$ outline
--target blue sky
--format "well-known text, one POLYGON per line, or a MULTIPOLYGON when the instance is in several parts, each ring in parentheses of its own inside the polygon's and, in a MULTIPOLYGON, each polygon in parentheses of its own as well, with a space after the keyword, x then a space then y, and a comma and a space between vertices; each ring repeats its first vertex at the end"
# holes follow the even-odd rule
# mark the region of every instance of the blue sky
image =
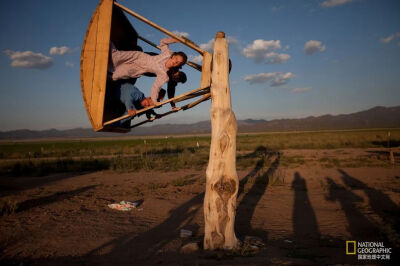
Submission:
MULTIPOLYGON (((180 32, 205 49, 213 46, 210 41, 220 29, 225 32, 230 42, 230 57, 233 63, 230 79, 233 109, 238 119, 259 119, 296 118, 314 115, 351 113, 379 105, 388 106, 400 106, 400 2, 385 0, 311 0, 261 1, 251 0, 246 2, 222 0, 205 1, 162 1, 120 0, 120 3, 169 30, 180 32)), ((35 130, 54 128, 63 129, 79 127, 90 127, 82 99, 80 85, 80 50, 90 18, 98 3, 94 0, 49 1, 45 0, 30 1, 16 0, 12 1, 1 1, 0 8, 3 12, 0 21, 1 36, 0 45, 0 131, 28 128, 35 130)), ((210 101, 195 108, 169 116, 153 123, 189 123, 209 119, 210 101)), ((139 34, 157 43, 165 35, 127 15, 139 34)), ((189 81, 177 87, 177 94, 199 87, 201 75, 189 67, 184 67, 189 81)), ((154 78, 142 77, 136 85, 148 96, 154 78)), ((195 61, 197 53, 179 44, 170 45, 171 50, 183 50, 195 61)), ((140 43, 144 50, 155 51, 147 45, 140 43)), ((159 111, 169 111, 168 106, 159 111)))

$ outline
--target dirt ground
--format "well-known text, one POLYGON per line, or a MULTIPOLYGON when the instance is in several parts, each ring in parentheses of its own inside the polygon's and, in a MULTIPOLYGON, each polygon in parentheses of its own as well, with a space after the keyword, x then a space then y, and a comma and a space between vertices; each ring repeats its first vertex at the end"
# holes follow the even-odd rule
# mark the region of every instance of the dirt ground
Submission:
MULTIPOLYGON (((238 237, 253 236, 260 237, 265 244, 256 255, 248 257, 221 251, 213 252, 200 250, 189 253, 181 253, 181 247, 190 242, 202 242, 204 231, 203 203, 205 184, 205 171, 183 170, 176 172, 149 172, 119 173, 109 171, 74 174, 60 174, 42 177, 1 177, 0 182, 0 198, 17 207, 13 211, 0 217, 0 263, 15 265, 165 265, 266 265, 385 264, 400 265, 398 255, 400 244, 400 167, 327 168, 317 164, 312 166, 282 167, 278 156, 268 169, 256 166, 238 172, 240 182, 235 230, 238 237), (346 240, 383 242, 386 247, 392 248, 391 260, 358 260, 356 255, 345 255, 346 240), (141 200, 142 204, 135 209, 126 212, 109 209, 108 204, 123 200, 132 201, 141 200), (187 238, 180 238, 180 229, 192 230, 194 236, 187 238), (263 175, 276 177, 274 182, 259 179, 263 175)), ((314 150, 312 156, 326 156, 327 151, 314 150)), ((362 152, 353 149, 345 152, 346 156, 362 152)), ((303 151, 286 151, 293 156, 303 151)))

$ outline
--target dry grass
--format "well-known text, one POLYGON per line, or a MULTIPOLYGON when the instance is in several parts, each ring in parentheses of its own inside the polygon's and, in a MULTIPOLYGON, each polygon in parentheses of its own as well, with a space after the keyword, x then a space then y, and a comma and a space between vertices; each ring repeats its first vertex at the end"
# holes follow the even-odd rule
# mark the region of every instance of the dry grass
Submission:
MULTIPOLYGON (((109 170, 121 172, 127 172, 141 170, 152 170, 173 171, 181 169, 204 169, 208 164, 210 137, 185 137, 186 138, 150 139, 98 140, 75 140, 36 142, 5 142, 0 144, 0 174, 40 176, 60 172, 71 172, 109 170)), ((386 137, 388 130, 356 130, 354 131, 268 133, 264 134, 239 135, 237 139, 237 169, 247 169, 256 165, 261 156, 258 150, 261 146, 265 149, 264 153, 274 152, 284 149, 325 149, 387 147, 386 137)), ((385 161, 367 158, 341 159, 328 157, 314 162, 328 168, 333 167, 355 167, 370 166, 387 167, 391 165, 385 161)), ((297 155, 295 156, 282 156, 279 164, 285 167, 295 167, 312 164, 313 160, 297 155)), ((400 129, 391 129, 391 146, 400 144, 400 129)), ((271 162, 266 161, 266 166, 271 162)))

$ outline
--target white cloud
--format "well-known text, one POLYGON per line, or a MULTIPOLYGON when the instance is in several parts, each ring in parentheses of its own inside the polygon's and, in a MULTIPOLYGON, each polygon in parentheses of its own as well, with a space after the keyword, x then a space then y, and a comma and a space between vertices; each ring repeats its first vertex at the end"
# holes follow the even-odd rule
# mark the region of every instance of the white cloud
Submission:
POLYGON ((236 45, 238 43, 237 39, 231 36, 227 36, 227 41, 229 45, 236 45))
POLYGON ((24 68, 33 68, 44 69, 50 67, 53 63, 51 57, 46 56, 41 53, 35 53, 31 51, 26 51, 22 52, 18 51, 5 50, 4 53, 8 55, 11 60, 11 66, 13 67, 24 68))
POLYGON ((302 88, 296 88, 292 89, 292 93, 300 93, 311 90, 311 87, 304 87, 302 88))
MULTIPOLYGON (((214 44, 215 39, 211 39, 206 43, 200 44, 200 48, 209 52, 212 52, 214 44)), ((233 46, 237 45, 238 42, 236 38, 229 36, 227 36, 226 39, 229 45, 233 46)))
POLYGON ((244 80, 249 82, 251 84, 261 83, 265 83, 275 77, 278 74, 275 72, 271 72, 273 73, 263 73, 248 75, 245 76, 244 80))
POLYGON ((202 63, 203 61, 203 56, 199 55, 195 56, 193 55, 189 55, 189 61, 191 61, 195 63, 202 63))
POLYGON ((66 46, 61 46, 63 47, 51 47, 49 53, 51 55, 61 55, 70 54, 74 52, 76 50, 71 48, 70 48, 66 46))
POLYGON ((328 8, 344 5, 347 4, 351 2, 353 2, 353 0, 327 0, 321 3, 322 8, 323 7, 328 8))
MULTIPOLYGON (((209 52, 212 52, 214 44, 215 39, 212 39, 205 43, 199 45, 200 48, 209 52)), ((189 55, 189 60, 196 63, 202 63, 203 61, 203 57, 200 55, 195 56, 193 55, 189 55)), ((228 43, 231 47, 234 46, 236 46, 238 42, 234 37, 228 36, 227 35, 226 39, 228 43)))
POLYGON ((280 54, 273 52, 269 53, 266 53, 264 57, 266 61, 266 63, 271 64, 277 64, 286 62, 290 59, 290 55, 288 54, 280 54))
POLYGON ((213 50, 214 40, 215 39, 212 39, 210 40, 206 43, 200 44, 200 48, 207 51, 211 52, 213 50))
POLYGON ((321 52, 326 50, 326 46, 322 44, 322 42, 314 40, 309 40, 309 41, 305 43, 304 49, 306 54, 309 55, 310 55, 316 52, 321 52))
POLYGON ((252 41, 254 42, 242 50, 242 54, 247 58, 252 58, 255 63, 265 63, 269 64, 280 63, 284 63, 290 59, 290 55, 281 53, 281 54, 277 53, 276 51, 281 48, 280 40, 271 40, 267 41, 260 39, 252 41))
POLYGON ((264 83, 268 83, 266 82, 270 81, 270 86, 273 87, 279 86, 287 84, 290 79, 294 77, 294 75, 290 72, 285 73, 275 72, 272 72, 268 73, 262 73, 250 75, 246 75, 244 79, 246 81, 250 83, 251 84, 264 83))
POLYGON ((71 62, 67 61, 65 64, 67 67, 72 67, 70 68, 74 67, 74 64, 71 62))
POLYGON ((288 73, 284 74, 279 73, 271 82, 271 87, 274 87, 283 85, 287 84, 290 79, 294 76, 291 72, 286 72, 288 73))
POLYGON ((183 32, 175 30, 176 31, 171 32, 174 34, 182 37, 188 38, 189 37, 189 33, 185 32, 183 32))
POLYGON ((400 32, 397 32, 397 33, 390 35, 386 37, 379 39, 382 41, 380 42, 386 43, 386 44, 391 42, 391 41, 400 37, 400 32))

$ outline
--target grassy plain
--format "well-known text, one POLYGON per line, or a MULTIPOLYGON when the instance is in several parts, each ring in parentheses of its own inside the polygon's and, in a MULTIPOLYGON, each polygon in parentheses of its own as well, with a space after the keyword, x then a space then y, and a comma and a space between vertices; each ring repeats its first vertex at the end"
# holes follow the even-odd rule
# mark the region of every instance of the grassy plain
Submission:
MULTIPOLYGON (((156 170, 171 171, 181 169, 202 169, 207 165, 209 153, 210 136, 185 136, 179 137, 116 139, 53 140, 24 142, 0 142, 0 175, 10 174, 15 176, 24 175, 40 176, 52 173, 103 170, 109 170, 123 172, 142 170, 156 170)), ((328 150, 352 148, 372 149, 371 148, 381 149, 400 146, 400 129, 376 129, 372 130, 319 131, 311 132, 286 132, 251 134, 242 134, 237 137, 237 169, 245 169, 256 164, 259 159, 271 153, 281 153, 281 165, 288 167, 303 165, 312 163, 313 159, 300 154, 292 155, 280 152, 287 150, 328 150)), ((381 161, 379 155, 366 157, 348 158, 331 157, 313 158, 326 167, 357 167, 371 165, 385 167, 391 166, 389 160, 381 161)), ((268 159, 264 162, 268 167, 268 159)))

